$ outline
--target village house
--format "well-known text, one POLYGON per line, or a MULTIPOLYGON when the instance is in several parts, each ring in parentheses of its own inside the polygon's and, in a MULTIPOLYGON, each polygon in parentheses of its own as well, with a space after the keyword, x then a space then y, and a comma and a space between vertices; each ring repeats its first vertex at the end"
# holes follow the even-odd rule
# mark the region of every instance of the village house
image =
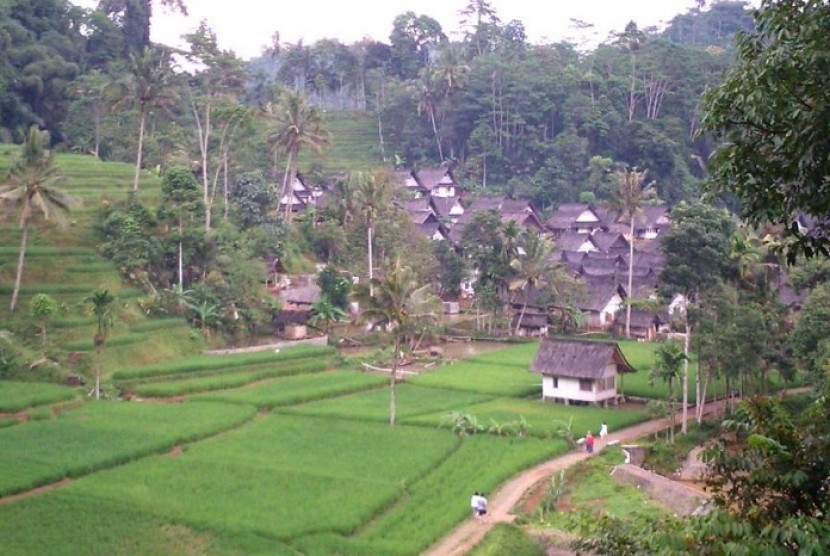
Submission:
POLYGON ((590 234, 595 231, 607 229, 605 222, 600 218, 594 205, 589 203, 566 203, 558 206, 551 216, 545 223, 545 227, 553 234, 558 236, 570 231, 582 234, 590 234))
POLYGON ((530 372, 542 374, 542 399, 565 403, 600 405, 606 406, 610 403, 617 403, 622 400, 622 394, 618 389, 617 377, 622 373, 631 373, 637 371, 626 359, 617 344, 613 343, 546 338, 541 343, 538 351, 530 367, 530 372))
POLYGON ((315 188, 306 183, 303 177, 298 173, 292 179, 290 190, 280 197, 279 211, 283 212, 288 211, 294 213, 301 212, 305 210, 307 206, 315 206, 318 200, 323 194, 322 188, 315 188))
POLYGON ((411 172, 420 187, 420 190, 425 192, 429 197, 450 198, 459 198, 462 193, 462 189, 460 185, 455 182, 452 172, 449 168, 440 167, 438 168, 425 168, 411 172))

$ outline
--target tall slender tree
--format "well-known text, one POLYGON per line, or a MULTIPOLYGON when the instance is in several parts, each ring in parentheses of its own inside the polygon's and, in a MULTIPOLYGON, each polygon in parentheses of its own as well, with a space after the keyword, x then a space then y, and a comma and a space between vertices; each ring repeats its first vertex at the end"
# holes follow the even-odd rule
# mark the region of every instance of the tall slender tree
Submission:
POLYGON ((634 235, 635 221, 641 215, 643 205, 656 199, 656 193, 653 186, 654 182, 643 185, 648 171, 644 170, 640 171, 636 168, 622 169, 616 172, 618 187, 616 193, 612 199, 612 206, 628 219, 629 227, 629 251, 627 293, 628 298, 626 306, 626 322, 625 329, 626 337, 630 338, 631 303, 633 283, 634 247, 634 235))
POLYGON ((0 201, 19 210, 18 220, 21 233, 21 237, 15 282, 10 304, 10 312, 14 313, 22 279, 26 253, 29 227, 37 213, 47 220, 54 218, 59 225, 65 225, 64 215, 81 203, 78 199, 57 187, 63 178, 53 161, 52 153, 45 148, 45 134, 33 126, 29 130, 20 155, 14 162, 4 185, 0 186, 0 201))
POLYGON ((522 248, 519 254, 511 260, 510 265, 517 274, 510 282, 510 291, 524 290, 523 306, 515 327, 515 335, 519 334, 521 325, 528 305, 531 289, 538 289, 545 281, 550 269, 550 254, 553 248, 552 242, 547 238, 533 231, 524 231, 523 237, 522 248))
POLYGON ((153 108, 160 108, 168 111, 177 101, 173 86, 175 79, 171 64, 171 55, 169 49, 152 47, 145 49, 141 52, 131 54, 128 63, 128 72, 125 78, 115 82, 110 86, 111 95, 116 99, 113 106, 116 110, 130 106, 138 112, 138 138, 133 190, 138 192, 143 155, 143 148, 148 116, 153 108))
POLYGON ((92 312, 96 319, 96 331, 94 335, 94 342, 96 354, 96 372, 95 387, 94 391, 96 400, 100 398, 101 360, 101 353, 104 345, 108 337, 110 329, 113 323, 112 305, 115 300, 114 296, 105 288, 96 291, 85 299, 90 304, 92 312))
POLYGON ((684 349, 675 341, 670 341, 661 344, 655 352, 655 361, 653 366, 649 375, 649 381, 652 383, 657 380, 661 380, 666 382, 668 387, 668 393, 669 409, 671 420, 671 424, 669 436, 670 442, 674 442, 674 431, 676 419, 674 384, 681 374, 681 368, 683 364, 687 359, 684 349))
MULTIPOLYGON (((281 200, 291 194, 291 185, 296 174, 296 170, 299 154, 303 148, 308 148, 317 153, 321 153, 324 147, 329 144, 330 136, 323 113, 320 109, 307 103, 305 97, 299 93, 283 90, 278 106, 272 111, 273 117, 273 126, 266 140, 273 151, 278 150, 286 155, 286 165, 280 195, 281 200)), ((286 206, 286 218, 289 213, 290 201, 286 206)))
POLYGON ((376 220, 380 212, 389 205, 391 198, 391 176, 387 171, 379 170, 368 174, 361 172, 355 173, 350 176, 351 188, 354 193, 367 230, 367 244, 368 276, 371 294, 374 275, 373 261, 374 229, 376 220))
POLYGON ((441 302, 430 291, 431 285, 418 285, 411 268, 402 265, 399 258, 391 262, 384 270, 383 279, 373 279, 370 283, 357 284, 353 297, 359 303, 362 312, 359 320, 390 331, 393 339, 393 359, 390 377, 390 411, 389 424, 394 427, 396 421, 397 401, 396 387, 398 363, 402 344, 411 333, 414 325, 420 322, 435 319, 441 302))

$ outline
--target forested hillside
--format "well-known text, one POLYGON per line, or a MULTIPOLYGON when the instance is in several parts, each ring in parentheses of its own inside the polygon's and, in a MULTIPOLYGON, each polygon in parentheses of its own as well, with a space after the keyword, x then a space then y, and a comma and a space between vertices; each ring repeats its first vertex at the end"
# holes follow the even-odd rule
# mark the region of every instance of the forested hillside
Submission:
MULTIPOLYGON (((0 141, 22 140, 21 130, 34 123, 50 132, 53 145, 124 162, 135 162, 140 123, 144 120, 142 167, 151 168, 180 164, 202 166, 211 174, 220 166, 232 182, 241 173, 259 171, 277 180, 286 163, 270 137, 280 85, 301 93, 333 122, 355 119, 361 131, 338 124, 332 127, 333 156, 302 155, 302 170, 319 174, 378 164, 412 167, 450 163, 467 188, 494 190, 529 199, 541 210, 592 195, 600 200, 608 195, 607 171, 616 164, 647 169, 661 198, 671 203, 694 195, 712 145, 698 135, 701 92, 715 84, 732 59, 732 34, 752 26, 746 2, 723 0, 676 16, 664 30, 640 29, 633 22, 597 48, 585 52, 568 43, 529 44, 521 21, 503 21, 488 2, 459 3, 460 40, 449 41, 450 32, 427 14, 405 12, 392 21, 389 42, 367 41, 346 45, 333 38, 309 44, 284 44, 249 63, 218 47, 214 33, 204 26, 188 37, 189 52, 153 59, 156 68, 138 63, 149 47, 150 1, 102 2, 96 10, 79 9, 64 0, 0 1, 0 41, 7 53, 0 62, 0 141)), ((169 0, 172 9, 187 7, 169 0)))

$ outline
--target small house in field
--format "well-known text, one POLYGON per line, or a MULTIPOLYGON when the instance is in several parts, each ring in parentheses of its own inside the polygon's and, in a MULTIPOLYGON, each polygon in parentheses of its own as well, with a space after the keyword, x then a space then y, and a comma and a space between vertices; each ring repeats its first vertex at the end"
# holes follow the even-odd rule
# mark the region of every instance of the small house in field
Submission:
POLYGON ((542 396, 544 400, 560 401, 566 404, 575 403, 579 404, 604 405, 618 402, 622 396, 618 389, 618 376, 623 373, 628 373, 637 371, 626 359, 616 343, 596 342, 581 340, 546 338, 542 342, 536 356, 530 366, 530 371, 542 374, 542 396))

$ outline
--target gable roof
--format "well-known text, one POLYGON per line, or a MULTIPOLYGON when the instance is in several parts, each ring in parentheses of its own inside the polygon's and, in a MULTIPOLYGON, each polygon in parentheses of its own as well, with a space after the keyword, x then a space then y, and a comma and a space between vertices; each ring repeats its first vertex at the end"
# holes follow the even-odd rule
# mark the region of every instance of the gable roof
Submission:
POLYGON ((566 231, 556 238, 556 244, 558 248, 564 251, 579 251, 586 252, 586 250, 596 250, 598 247, 592 236, 588 234, 580 233, 573 231, 566 231))
POLYGON ((430 196, 429 202, 433 210, 439 217, 448 219, 452 217, 458 217, 464 214, 465 210, 456 197, 434 197, 430 196))
POLYGON ((545 375, 574 378, 597 379, 603 376, 607 365, 612 362, 616 364, 618 372, 636 372, 635 368, 628 362, 616 343, 596 342, 582 340, 568 339, 546 338, 541 343, 538 351, 530 367, 530 371, 545 375))
POLYGON ((615 251, 628 251, 630 246, 628 242, 623 235, 617 232, 605 231, 598 230, 591 234, 591 239, 600 251, 607 252, 614 250, 615 251))
POLYGON ((585 285, 585 295, 583 301, 577 300, 575 305, 579 310, 598 313, 604 309, 610 300, 616 295, 624 297, 625 292, 618 281, 611 277, 604 276, 594 277, 583 275, 581 278, 585 285))
POLYGON ((422 187, 429 191, 439 186, 457 186, 451 171, 447 168, 440 168, 424 168, 412 172, 415 178, 422 187))
POLYGON ((602 226, 603 223, 597 214, 593 205, 588 203, 565 203, 558 206, 550 218, 545 223, 546 227, 552 231, 563 231, 571 229, 576 226, 578 218, 587 211, 591 213, 596 221, 598 227, 602 226))

